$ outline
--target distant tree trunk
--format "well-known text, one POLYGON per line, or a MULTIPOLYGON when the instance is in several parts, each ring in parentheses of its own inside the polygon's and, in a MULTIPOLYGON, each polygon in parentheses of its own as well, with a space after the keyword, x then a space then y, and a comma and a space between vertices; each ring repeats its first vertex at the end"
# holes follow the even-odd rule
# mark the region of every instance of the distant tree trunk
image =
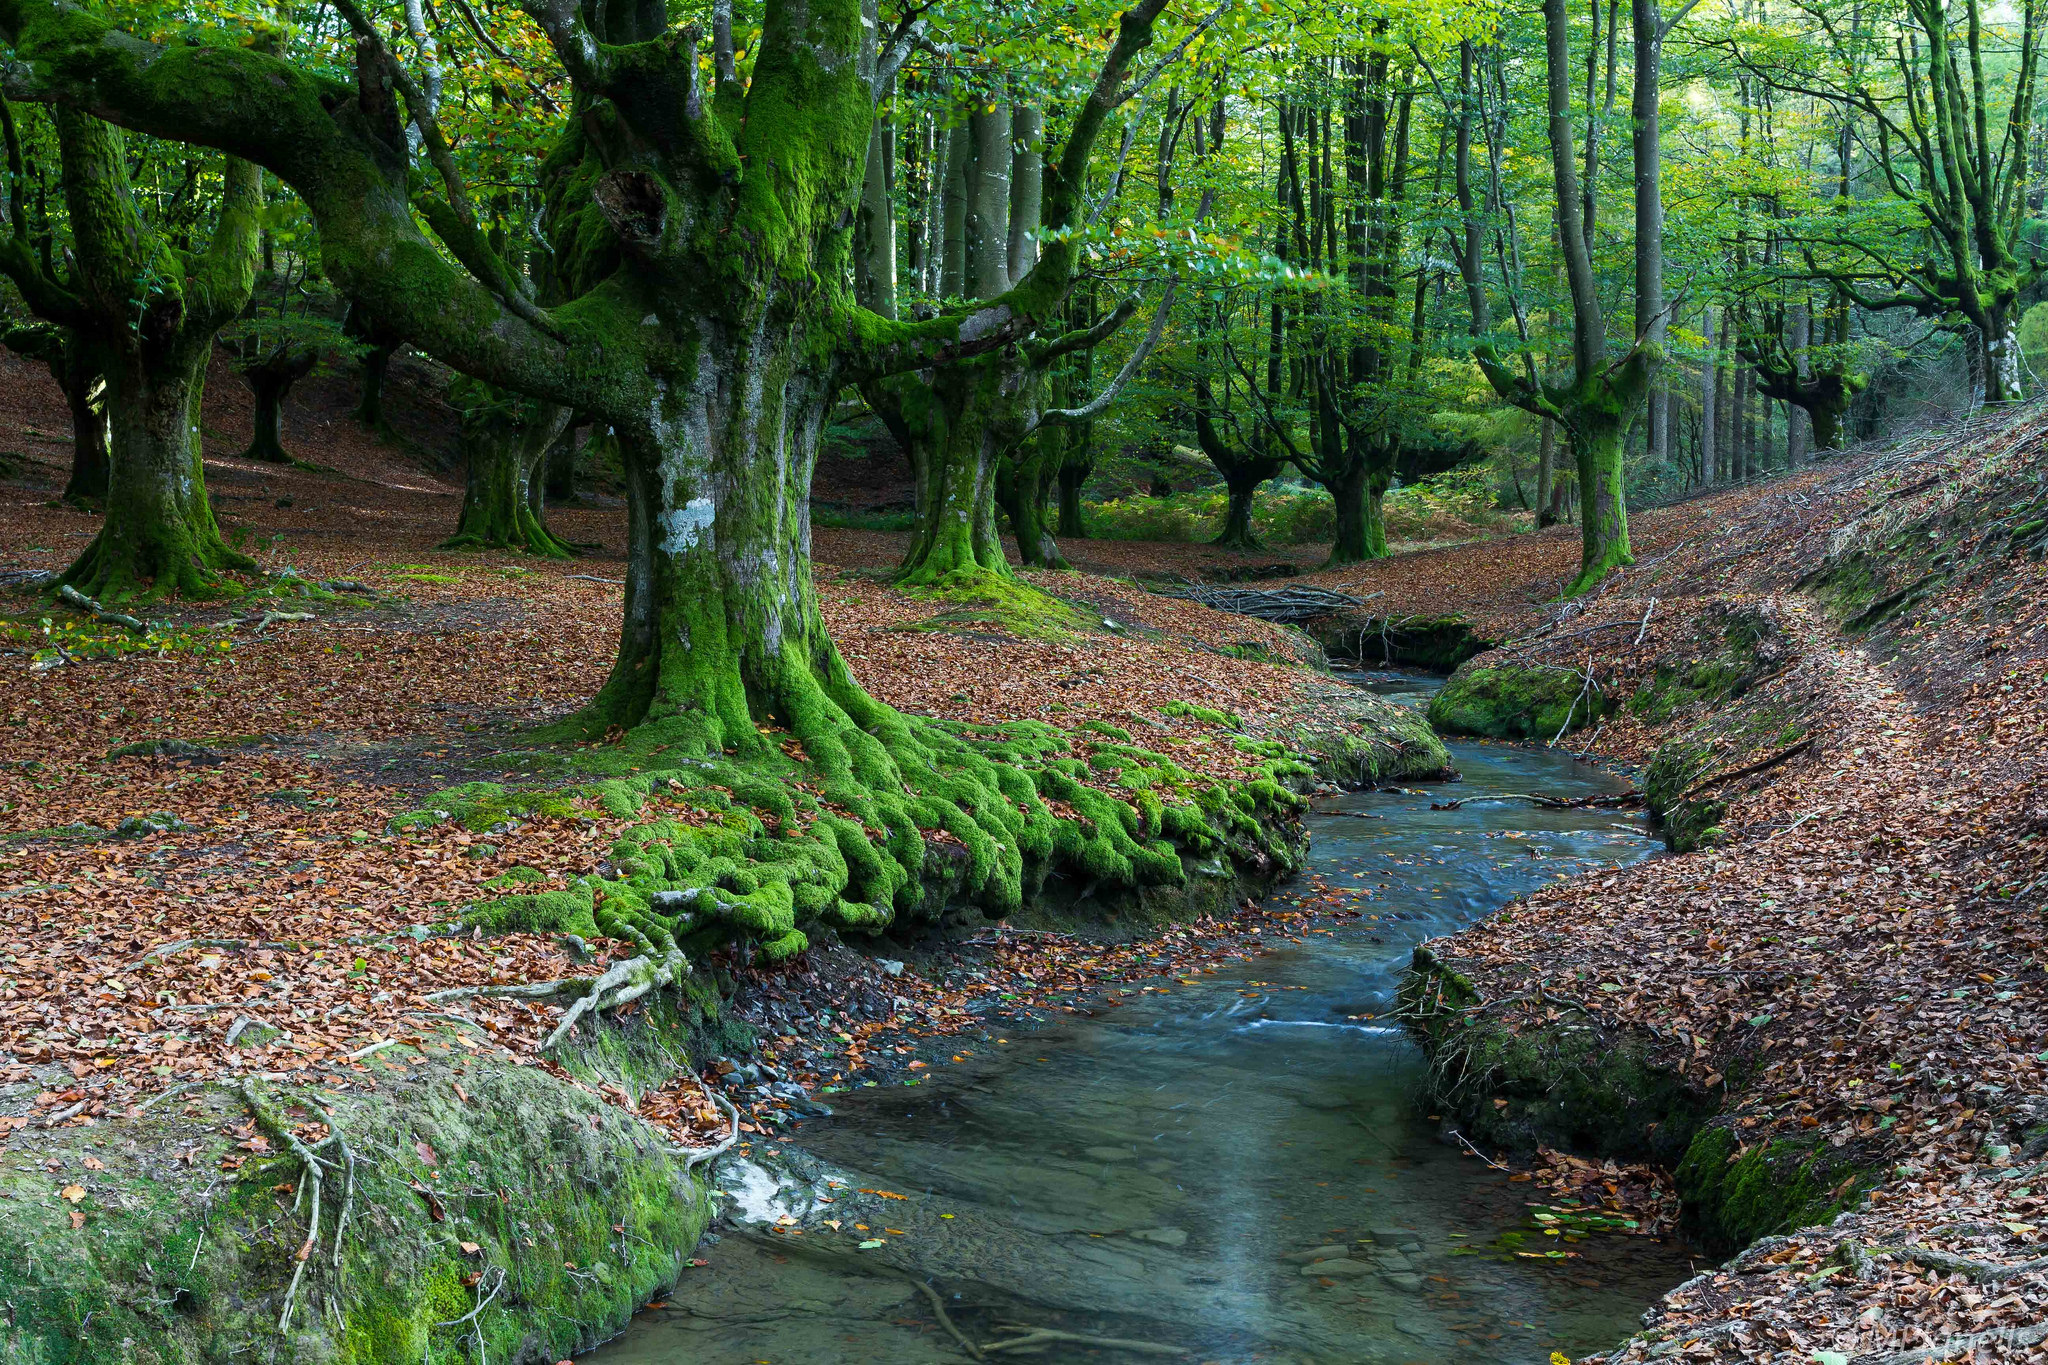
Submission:
POLYGON ((1698 439, 1695 455, 1700 482, 1704 485, 1714 482, 1716 475, 1714 455, 1717 438, 1717 418, 1719 365, 1716 344, 1716 321, 1714 310, 1710 307, 1703 309, 1702 322, 1703 349, 1700 370, 1700 417, 1698 439))
POLYGON ((967 291, 966 267, 968 172, 972 157, 972 140, 966 125, 956 125, 948 130, 946 138, 946 155, 941 193, 941 248, 940 295, 950 298, 960 297, 967 291))
POLYGON ((1716 484, 1731 482, 1734 477, 1734 454, 1736 442, 1736 423, 1728 357, 1731 353, 1734 328, 1731 321, 1724 316, 1723 332, 1715 360, 1716 441, 1713 449, 1716 484))
POLYGON ((547 530, 532 490, 542 464, 569 419, 569 410, 559 405, 507 399, 466 420, 462 441, 468 458, 464 500, 456 533, 441 548, 513 548, 552 558, 568 558, 572 549, 547 530))
POLYGON ((1075 462, 1070 454, 1069 460, 1063 464, 1059 472, 1059 512, 1058 533, 1062 538, 1073 539, 1086 538, 1087 532, 1082 501, 1083 486, 1091 470, 1089 465, 1075 462))
POLYGON ((967 122, 971 159, 968 169, 964 227, 969 290, 976 299, 994 298, 1009 287, 1011 168, 1011 111, 1005 104, 971 113, 967 122))
POLYGON ((73 427, 73 460, 63 499, 73 503, 101 503, 106 498, 110 473, 110 428, 106 407, 106 384, 103 376, 86 364, 66 362, 65 389, 73 427))
MULTIPOLYGON (((1811 382, 1813 376, 1809 355, 1811 340, 1811 316, 1807 305, 1803 300, 1791 309, 1791 347, 1796 369, 1796 378, 1803 383, 1811 382)), ((1811 422, 1805 408, 1787 401, 1787 470, 1799 468, 1806 460, 1811 422)))
POLYGON ((1014 108, 1010 131, 1013 145, 1009 190, 1010 204, 1007 250, 1009 279, 1014 282, 1022 279, 1038 259, 1044 166, 1043 111, 1035 106, 1019 105, 1014 108))
POLYGON ((896 241, 893 174, 895 135, 892 121, 878 116, 871 127, 863 193, 855 217, 854 245, 856 300, 864 307, 891 321, 897 317, 896 241))
POLYGON ((545 502, 565 503, 576 499, 575 470, 578 446, 577 437, 579 430, 588 423, 578 414, 569 420, 547 452, 542 487, 545 502))
POLYGON ((289 347, 278 347, 241 367, 241 373, 255 400, 252 440, 243 457, 271 463, 290 463, 293 458, 285 448, 282 436, 282 409, 284 401, 293 386, 311 372, 318 359, 317 352, 289 347))
POLYGON ((62 108, 55 115, 79 274, 90 284, 93 303, 107 300, 95 349, 104 371, 111 454, 104 517, 99 534, 62 575, 62 581, 95 598, 208 595, 223 590, 222 570, 253 570, 255 561, 225 545, 206 495, 199 429, 201 391, 216 332, 248 301, 257 249, 260 182, 258 168, 230 157, 224 162, 225 194, 211 244, 204 255, 180 260, 149 227, 130 197, 121 135, 108 124, 62 108), (142 270, 167 258, 177 260, 178 273, 138 307, 126 292, 142 270))
POLYGON ((53 375, 64 388, 73 428, 71 469, 63 499, 74 504, 102 504, 107 496, 111 465, 111 435, 107 408, 108 390, 95 347, 76 330, 65 328, 53 338, 47 358, 53 375))

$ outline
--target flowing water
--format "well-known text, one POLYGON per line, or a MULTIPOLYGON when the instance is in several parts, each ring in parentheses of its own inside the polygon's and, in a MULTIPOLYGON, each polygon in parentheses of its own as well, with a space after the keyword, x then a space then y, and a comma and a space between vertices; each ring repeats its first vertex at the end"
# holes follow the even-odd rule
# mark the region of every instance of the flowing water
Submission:
MULTIPOLYGON (((1363 915, 1302 934, 1303 942, 1046 1031, 987 1046, 923 1085, 850 1095, 834 1116, 802 1123, 776 1166, 728 1160, 718 1175, 738 1211, 665 1307, 649 1311, 593 1359, 601 1365, 963 1361, 913 1277, 938 1284, 959 1330, 983 1344, 1044 1328, 1187 1348, 1187 1361, 1505 1363, 1599 1350, 1626 1335, 1647 1303, 1691 1272, 1682 1246, 1640 1238, 1596 1238, 1567 1246, 1531 1233, 1527 1204, 1535 1192, 1447 1142, 1414 1101, 1424 1064, 1413 1042, 1383 1020, 1415 941, 1452 930, 1555 877, 1650 856, 1656 845, 1607 810, 1539 810, 1515 801, 1432 811, 1432 800, 1531 791, 1577 795, 1618 790, 1616 781, 1555 751, 1453 744, 1462 784, 1320 801, 1309 869, 1363 915), (1574 1253, 1557 1261, 1515 1255, 1531 1245, 1574 1253), (777 1236, 771 1225, 793 1217, 809 1232, 777 1236), (838 1212, 847 1226, 830 1231, 817 1221, 838 1212), (860 1188, 910 1196, 885 1202, 860 1188)), ((1151 1358, 1069 1340, 989 1357, 1123 1361, 1151 1358)), ((1366 685, 1410 701, 1424 684, 1368 674, 1366 685)))

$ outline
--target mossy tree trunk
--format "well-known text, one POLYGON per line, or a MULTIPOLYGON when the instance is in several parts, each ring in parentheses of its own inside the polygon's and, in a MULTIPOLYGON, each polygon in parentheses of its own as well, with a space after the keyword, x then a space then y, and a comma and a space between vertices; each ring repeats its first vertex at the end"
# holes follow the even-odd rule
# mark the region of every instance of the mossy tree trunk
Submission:
POLYGON ((186 345, 169 355, 127 356, 108 373, 111 438, 115 454, 102 531, 61 579, 90 596, 115 600, 138 595, 208 596, 221 591, 220 572, 255 567, 253 560, 226 547, 207 499, 197 435, 210 334, 204 346, 186 345))
POLYGON ((493 402, 486 411, 465 421, 462 441, 467 463, 464 499, 456 532, 441 548, 481 548, 512 549, 554 558, 568 558, 573 551, 547 529, 534 488, 543 476, 547 455, 569 424, 570 412, 562 405, 511 400, 493 402))
POLYGON ((244 453, 244 458, 270 463, 289 464, 293 458, 284 445, 282 429, 283 407, 291 389, 314 369, 319 356, 310 349, 281 346, 265 351, 242 365, 240 372, 254 399, 253 432, 250 446, 244 453))
POLYGON ((1064 538, 1075 539, 1087 538, 1087 532, 1082 493, 1093 466, 1090 434, 1083 431, 1069 448, 1058 472, 1058 492, 1059 502, 1058 535, 1064 538))
POLYGON ((1335 531, 1328 565, 1363 562, 1388 556, 1382 497, 1390 483, 1396 448, 1391 440, 1363 442, 1354 437, 1345 459, 1320 466, 1322 483, 1331 496, 1335 507, 1335 531))
MULTIPOLYGON (((1284 471, 1285 462, 1266 453, 1270 446, 1264 425, 1256 427, 1251 440, 1243 450, 1225 440, 1214 421, 1215 397, 1206 375, 1198 375, 1193 385, 1195 426, 1198 445, 1225 481, 1227 501, 1223 527, 1212 543, 1220 548, 1251 552, 1264 548, 1253 531, 1252 518, 1257 492, 1264 483, 1284 471)), ((1203 349, 1198 344, 1196 362, 1199 367, 1207 363, 1203 349)))
MULTIPOLYGON (((965 591, 1013 576, 1001 545, 998 506, 1008 512, 1023 564, 1035 567, 1066 567, 1044 513, 1066 442, 1055 432, 1041 429, 1054 362, 1099 345, 1131 316, 1135 303, 1128 302, 1107 317, 1044 344, 1003 347, 986 356, 919 373, 894 376, 863 387, 864 396, 904 446, 917 483, 916 526, 898 581, 908 586, 965 591)), ((1014 194, 1011 179, 1016 166, 1042 167, 1042 151, 1025 154, 1011 142, 1016 121, 1007 107, 974 113, 954 134, 953 146, 966 149, 945 183, 950 224, 953 199, 961 201, 962 283, 978 300, 997 300, 1012 286, 1011 263, 1025 264, 1046 305, 1065 303, 1074 277, 1072 249, 1040 254, 1041 229, 1072 223, 1081 203, 1077 195, 1014 194)), ((1081 166, 1101 125, 1083 123, 1070 135, 1060 160, 1081 166)), ((873 172, 877 154, 870 150, 863 212, 871 215, 890 211, 874 199, 881 181, 873 172)), ((876 272, 856 261, 859 279, 872 297, 886 298, 876 272)), ((1043 128, 1036 111, 1021 111, 1025 138, 1035 147, 1043 128)))
POLYGON ((72 424, 72 463, 63 499, 76 505, 97 505, 105 499, 110 467, 108 423, 105 406, 105 381, 90 343, 78 330, 41 321, 8 327, 0 337, 0 344, 22 356, 41 361, 65 394, 72 424))
POLYGON ((579 413, 569 419, 545 456, 543 475, 536 486, 543 503, 564 503, 576 500, 576 469, 578 450, 578 432, 586 423, 579 413))
POLYGON ((1000 393, 1008 367, 993 359, 910 375, 867 386, 868 400, 904 442, 917 485, 913 539, 900 571, 899 582, 914 587, 965 587, 981 577, 1009 578, 1011 571, 1001 543, 996 496, 1002 448, 995 426, 1005 415, 1000 393))
MULTIPOLYGON (((1597 178, 1586 179, 1584 200, 1573 143, 1568 12, 1564 0, 1544 0, 1548 125, 1558 236, 1573 313, 1573 376, 1551 385, 1510 371, 1489 341, 1476 343, 1473 354, 1497 394, 1536 416, 1553 419, 1562 429, 1574 459, 1581 509, 1582 561, 1564 595, 1577 596, 1597 586, 1612 569, 1633 562, 1627 535, 1624 435, 1645 401, 1663 352, 1657 340, 1663 317, 1660 266, 1638 261, 1636 341, 1619 360, 1609 360, 1605 318, 1594 275, 1587 211, 1596 201, 1597 178)), ((1644 240, 1661 232, 1661 207, 1652 212, 1641 194, 1637 199, 1638 238, 1644 240)), ((1655 84, 1659 77, 1654 42, 1633 73, 1636 84, 1655 84)), ((1652 97, 1635 102, 1654 124, 1657 105, 1652 97)), ((1639 145, 1656 145, 1656 128, 1638 129, 1639 145)), ((1653 6, 1645 6, 1646 22, 1656 22, 1653 6)), ((1467 186, 1460 184, 1460 201, 1467 201, 1467 186)))
POLYGON ((1062 569, 1071 567, 1059 549, 1048 510, 1066 454, 1068 431, 1055 427, 1031 435, 1011 458, 1002 461, 998 468, 998 497, 1011 525, 1021 564, 1033 568, 1062 569))
POLYGON ((201 256, 175 251, 144 222, 131 197, 121 136, 111 125, 64 108, 55 116, 80 289, 71 303, 96 340, 93 348, 105 373, 110 462, 102 530, 60 580, 91 596, 118 600, 132 596, 209 595, 223 590, 222 571, 253 569, 254 561, 226 546, 207 500, 201 455, 199 400, 216 331, 240 312, 254 286, 259 170, 231 157, 213 243, 201 256), (139 307, 130 301, 138 278, 153 282, 139 307))

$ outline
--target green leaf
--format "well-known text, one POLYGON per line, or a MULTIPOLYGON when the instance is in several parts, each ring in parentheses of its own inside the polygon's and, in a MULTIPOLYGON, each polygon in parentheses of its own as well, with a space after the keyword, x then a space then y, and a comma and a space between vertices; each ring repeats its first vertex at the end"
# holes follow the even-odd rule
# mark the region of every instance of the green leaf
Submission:
POLYGON ((884 1245, 884 1239, 869 1239, 863 1241, 858 1244, 858 1248, 864 1250, 879 1248, 884 1245))

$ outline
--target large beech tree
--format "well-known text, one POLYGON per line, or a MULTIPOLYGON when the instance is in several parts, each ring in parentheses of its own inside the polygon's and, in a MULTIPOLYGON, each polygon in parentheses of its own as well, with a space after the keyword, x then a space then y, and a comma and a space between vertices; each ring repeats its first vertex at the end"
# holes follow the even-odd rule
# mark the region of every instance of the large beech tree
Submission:
MULTIPOLYGON (((898 715, 859 687, 825 631, 811 574, 808 499, 815 450, 831 404, 844 387, 1033 343, 1041 325, 1058 323, 1076 244, 1049 240, 1025 277, 997 297, 910 323, 859 307, 851 287, 851 242, 879 95, 917 35, 907 22, 878 44, 879 16, 859 0, 768 0, 744 79, 724 6, 709 32, 669 25, 660 3, 531 1, 529 7, 575 86, 576 116, 563 124, 571 172, 549 235, 588 244, 576 257, 599 279, 553 308, 537 305, 481 232, 467 188, 425 98, 351 0, 339 0, 357 36, 352 84, 227 41, 145 42, 58 0, 0 0, 0 28, 15 46, 14 91, 153 133, 212 144, 275 171, 313 210, 328 278, 390 329, 473 378, 587 415, 617 440, 627 484, 629 551, 619 649, 607 683, 563 731, 592 737, 630 727, 637 743, 679 765, 737 757, 772 773, 799 762, 822 802, 809 831, 731 851, 684 841, 652 851, 673 890, 659 910, 607 899, 598 924, 643 945, 630 992, 671 979, 690 937, 731 924, 778 956, 804 947, 804 920, 874 928, 917 900, 925 830, 945 828, 970 852, 958 888, 1004 912, 1019 903, 1027 859, 1077 861, 1099 878, 1178 880, 1182 866, 1131 807, 1095 795, 1063 774, 1002 766, 942 728, 898 715), (1087 831, 1059 825, 1033 783, 1091 810, 1087 831), (410 174, 407 120, 435 173, 410 174)), ((1166 0, 1144 0, 1118 15, 1097 82, 1071 109, 1068 147, 1087 148, 1113 108, 1166 0)), ((1083 172, 1078 151, 1046 169, 1047 219, 1070 219, 1083 172)))
MULTIPOLYGON (((1662 44, 1667 28, 1658 0, 1633 0, 1636 188, 1635 338, 1615 356, 1594 267, 1594 217, 1598 207, 1598 128, 1592 62, 1588 63, 1586 173, 1582 180, 1574 145, 1569 16, 1564 0, 1544 0, 1546 112, 1558 243, 1570 298, 1572 367, 1569 374, 1553 382, 1509 367, 1490 340, 1476 340, 1472 354, 1499 396, 1564 430, 1576 463, 1581 499, 1581 569, 1564 591, 1571 597, 1593 589, 1614 568, 1632 562, 1627 523, 1624 442, 1631 423, 1642 408, 1663 357, 1662 238, 1658 89, 1662 44)), ((1485 337, 1489 327, 1484 289, 1472 287, 1481 279, 1476 234, 1468 233, 1460 244, 1476 336, 1485 337)), ((1469 157, 1460 156, 1457 165, 1460 204, 1470 213, 1469 157)), ((1460 119, 1471 119, 1475 106, 1469 63, 1460 119)), ((1469 125, 1459 138, 1468 144, 1469 125)))
POLYGON ((69 269, 58 273, 26 246, 20 208, 18 147, 10 136, 14 219, 0 263, 34 313, 72 334, 66 373, 105 375, 104 409, 109 451, 103 528, 61 579, 91 596, 118 598, 140 595, 206 595, 220 591, 222 570, 255 568, 254 561, 225 545, 207 499, 201 459, 200 399, 215 335, 246 305, 255 279, 260 171, 250 162, 230 156, 223 167, 220 206, 211 242, 203 252, 182 251, 139 212, 120 130, 74 105, 62 105, 54 116, 71 242, 69 269))

